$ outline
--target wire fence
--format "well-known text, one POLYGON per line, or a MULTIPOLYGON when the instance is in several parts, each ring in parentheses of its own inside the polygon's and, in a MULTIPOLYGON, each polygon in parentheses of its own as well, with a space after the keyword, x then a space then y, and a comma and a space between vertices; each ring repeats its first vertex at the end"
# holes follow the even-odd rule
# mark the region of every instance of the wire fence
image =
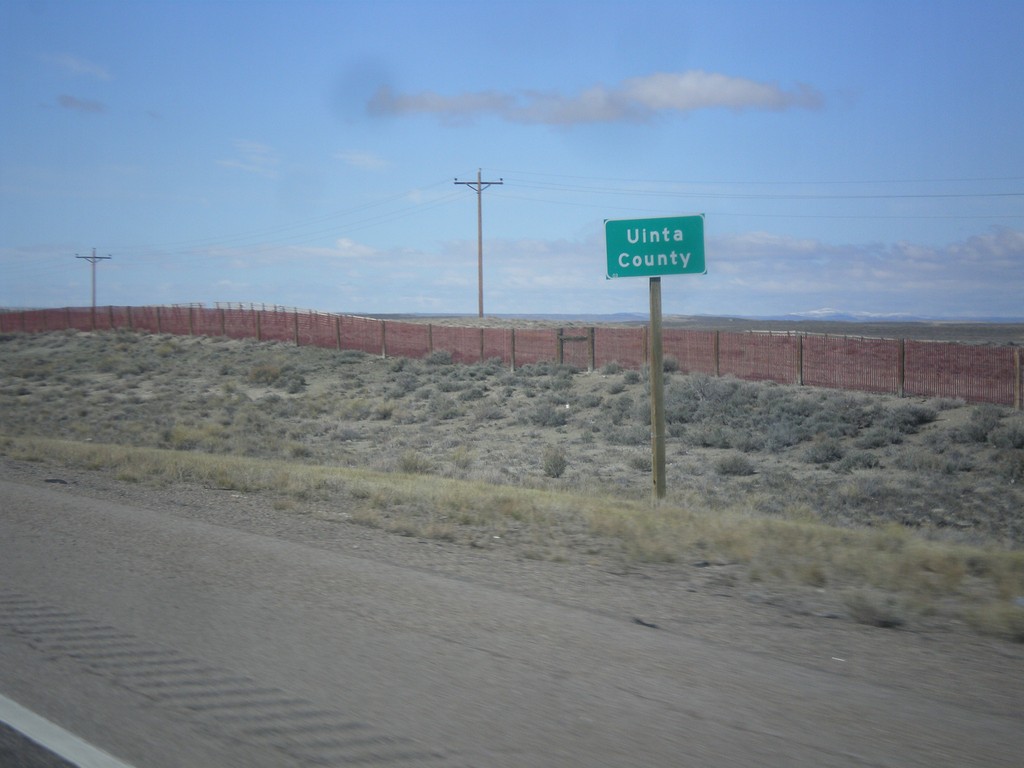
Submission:
MULTIPOLYGON (((193 304, 165 306, 72 308, 0 312, 0 333, 20 332, 129 330, 150 333, 254 339, 345 350, 357 350, 380 356, 419 358, 446 351, 454 362, 469 364, 497 359, 513 368, 547 361, 593 371, 611 363, 636 370, 648 363, 648 327, 520 328, 468 327, 382 319, 265 305, 221 305, 211 308, 193 304)), ((737 332, 663 329, 663 356, 682 372, 735 377, 739 379, 870 392, 957 399, 1022 408, 1021 347, 1010 345, 993 345, 787 333, 737 332)))

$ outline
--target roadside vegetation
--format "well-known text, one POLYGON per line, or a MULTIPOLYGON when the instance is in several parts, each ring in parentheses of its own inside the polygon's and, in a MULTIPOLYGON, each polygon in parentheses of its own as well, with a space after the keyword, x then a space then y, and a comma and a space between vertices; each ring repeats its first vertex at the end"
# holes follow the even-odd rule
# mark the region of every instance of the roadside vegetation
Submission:
POLYGON ((853 620, 887 628, 957 620, 989 633, 1024 643, 1024 414, 1009 409, 782 386, 680 373, 673 360, 666 361, 667 498, 656 505, 651 501, 649 403, 646 374, 612 364, 590 374, 547 363, 510 370, 499 362, 456 366, 444 351, 414 360, 247 341, 115 333, 60 332, 0 338, 0 456, 107 472, 123 482, 170 487, 189 484, 262 495, 282 514, 307 515, 475 548, 506 547, 525 559, 692 567, 694 563, 736 565, 743 581, 825 593, 853 620))

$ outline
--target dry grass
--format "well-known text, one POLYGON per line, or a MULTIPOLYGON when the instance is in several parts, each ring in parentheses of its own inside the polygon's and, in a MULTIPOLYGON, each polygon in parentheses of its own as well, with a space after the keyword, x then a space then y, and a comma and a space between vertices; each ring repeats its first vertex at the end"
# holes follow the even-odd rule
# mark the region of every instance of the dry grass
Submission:
POLYGON ((595 558, 666 564, 705 561, 736 564, 746 580, 831 593, 853 620, 888 627, 912 625, 921 617, 958 618, 985 632, 1021 641, 1024 587, 1024 482, 1024 418, 1007 410, 945 402, 919 402, 674 374, 667 375, 668 499, 651 503, 645 376, 613 366, 591 376, 548 364, 510 372, 497 363, 458 367, 440 353, 425 361, 376 358, 275 344, 135 335, 60 333, 5 337, 0 344, 0 454, 107 472, 123 481, 164 486, 187 484, 266 495, 281 514, 303 514, 471 547, 487 546, 498 537, 526 558, 590 561, 595 558))

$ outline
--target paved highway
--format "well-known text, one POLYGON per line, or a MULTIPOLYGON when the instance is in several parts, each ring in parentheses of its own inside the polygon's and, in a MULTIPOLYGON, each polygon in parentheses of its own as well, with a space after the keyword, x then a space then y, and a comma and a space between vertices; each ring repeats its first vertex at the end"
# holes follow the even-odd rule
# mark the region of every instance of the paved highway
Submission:
POLYGON ((141 508, 78 497, 63 489, 0 481, 0 693, 136 768, 261 767, 341 765, 507 768, 571 766, 901 766, 1017 766, 1024 747, 1021 709, 938 698, 714 644, 618 618, 300 543, 141 508))

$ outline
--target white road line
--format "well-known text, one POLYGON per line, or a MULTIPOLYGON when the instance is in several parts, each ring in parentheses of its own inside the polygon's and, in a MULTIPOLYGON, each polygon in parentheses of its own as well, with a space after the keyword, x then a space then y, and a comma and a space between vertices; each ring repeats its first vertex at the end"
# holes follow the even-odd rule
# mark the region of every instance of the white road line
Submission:
POLYGON ((65 760, 70 762, 81 768, 133 768, 130 764, 123 762, 86 742, 43 717, 23 707, 12 700, 0 695, 0 719, 32 740, 65 760))

